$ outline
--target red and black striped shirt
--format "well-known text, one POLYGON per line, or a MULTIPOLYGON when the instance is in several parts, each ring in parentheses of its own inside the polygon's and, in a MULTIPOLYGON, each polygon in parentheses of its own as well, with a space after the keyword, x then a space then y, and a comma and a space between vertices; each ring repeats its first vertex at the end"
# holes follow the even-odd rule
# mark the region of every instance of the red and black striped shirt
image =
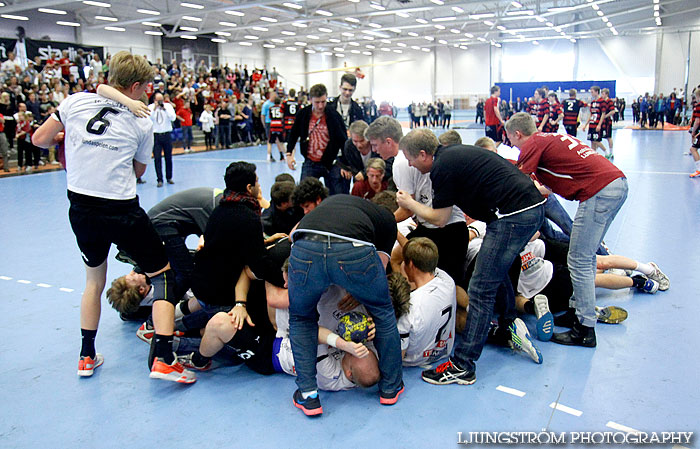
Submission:
POLYGON ((601 119, 603 115, 607 113, 607 106, 606 101, 601 98, 599 98, 590 102, 590 115, 591 113, 589 128, 590 130, 594 130, 600 122, 602 126, 601 119))
POLYGON ((281 105, 273 105, 270 109, 270 116, 271 120, 270 125, 270 132, 277 132, 281 133, 284 129, 283 122, 283 114, 281 105))
POLYGON ((575 98, 569 98, 562 102, 564 114, 563 124, 566 126, 576 126, 578 122, 579 113, 581 108, 587 106, 582 100, 575 98))

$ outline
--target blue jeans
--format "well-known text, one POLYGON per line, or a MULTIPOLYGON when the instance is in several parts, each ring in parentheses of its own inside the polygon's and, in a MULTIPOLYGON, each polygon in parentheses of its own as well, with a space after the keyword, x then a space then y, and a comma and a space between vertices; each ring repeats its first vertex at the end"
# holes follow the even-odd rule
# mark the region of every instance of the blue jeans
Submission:
MULTIPOLYGON (((546 219, 540 229, 541 234, 547 239, 554 240, 569 244, 573 221, 568 213, 554 195, 549 195, 545 204, 545 217, 550 220, 562 230, 556 231, 546 219)), ((595 254, 604 255, 609 255, 608 251, 600 244, 595 254)))
POLYGON ((596 251, 611 223, 625 201, 628 193, 628 186, 626 178, 617 178, 592 197, 580 203, 574 220, 567 260, 573 288, 573 296, 570 301, 570 307, 575 307, 578 319, 585 326, 594 327, 596 322, 595 300, 596 251))
POLYGON ((476 261, 475 269, 468 286, 469 310, 466 325, 461 335, 461 339, 455 347, 453 361, 464 370, 475 371, 475 363, 481 355, 487 336, 497 297, 499 298, 501 312, 508 319, 514 318, 515 303, 513 287, 507 274, 512 264, 529 240, 540 227, 544 219, 544 206, 540 205, 536 207, 511 216, 501 218, 488 224, 486 233, 476 261))
POLYGON ((303 162, 301 174, 301 180, 307 177, 314 177, 318 179, 324 178, 324 183, 329 190, 329 195, 339 194, 341 193, 348 194, 350 191, 350 181, 342 177, 339 166, 335 165, 329 170, 326 166, 319 162, 314 162, 307 158, 303 162))
POLYGON ((345 288, 355 299, 364 305, 373 318, 376 326, 376 335, 374 342, 378 354, 381 377, 379 387, 382 392, 393 393, 399 389, 402 381, 402 365, 400 343, 395 316, 389 293, 385 270, 374 246, 356 246, 352 243, 319 242, 301 239, 294 242, 289 260, 290 336, 297 375, 296 383, 302 392, 317 390, 316 365, 318 333, 318 319, 317 304, 324 291, 332 284, 345 288))
POLYGON ((158 182, 162 182, 163 180, 161 157, 165 157, 166 179, 171 180, 173 176, 172 155, 172 143, 171 134, 169 133, 154 133, 154 145, 153 149, 154 165, 158 182))
POLYGON ((192 141, 193 141, 192 126, 182 126, 182 131, 183 147, 186 149, 190 149, 192 141))
POLYGON ((231 148, 231 123, 226 123, 224 124, 220 124, 217 126, 218 130, 219 144, 222 148, 231 148))

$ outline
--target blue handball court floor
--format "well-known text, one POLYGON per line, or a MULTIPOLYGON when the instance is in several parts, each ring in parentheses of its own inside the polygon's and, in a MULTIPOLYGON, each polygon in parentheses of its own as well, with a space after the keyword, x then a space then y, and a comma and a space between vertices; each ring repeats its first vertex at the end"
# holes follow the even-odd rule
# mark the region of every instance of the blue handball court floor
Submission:
MULTIPOLYGON (((623 324, 597 326, 598 346, 595 350, 539 342, 545 363, 537 365, 524 355, 488 345, 477 365, 477 382, 470 386, 433 386, 421 381, 419 368, 404 369, 405 393, 394 407, 379 406, 377 388, 321 394, 325 413, 319 419, 309 419, 292 406, 294 378, 282 374, 264 377, 242 367, 225 367, 198 375, 198 381, 190 387, 149 379, 146 364, 148 347, 134 336, 139 323, 123 323, 104 300, 97 347, 106 360, 91 379, 75 376, 80 343, 79 306, 84 280, 83 265, 68 222, 65 172, 54 172, 0 179, 2 206, 0 214, 0 325, 7 338, 0 351, 2 406, 0 413, 0 448, 137 448, 160 447, 262 448, 460 448, 471 432, 643 432, 700 432, 700 404, 698 341, 700 267, 700 181, 687 178, 694 165, 686 154, 691 141, 687 132, 637 131, 624 129, 615 132, 615 163, 628 175, 630 195, 604 239, 613 252, 642 261, 655 261, 671 279, 671 289, 651 295, 628 290, 598 291, 598 304, 623 306, 631 315, 623 324)), ((223 187, 224 168, 234 160, 254 161, 266 197, 275 175, 289 170, 283 162, 266 163, 264 146, 176 156, 174 160, 174 185, 156 188, 153 168, 149 166, 145 184, 137 187, 144 210, 171 194, 195 186, 223 187)), ((108 281, 127 272, 129 267, 114 260, 114 247, 109 260, 108 281)), ((463 140, 471 144, 484 133, 479 129, 460 129, 463 140)), ((697 436, 675 447, 700 447, 697 436)), ((577 204, 566 202, 566 209, 573 213, 577 204)))

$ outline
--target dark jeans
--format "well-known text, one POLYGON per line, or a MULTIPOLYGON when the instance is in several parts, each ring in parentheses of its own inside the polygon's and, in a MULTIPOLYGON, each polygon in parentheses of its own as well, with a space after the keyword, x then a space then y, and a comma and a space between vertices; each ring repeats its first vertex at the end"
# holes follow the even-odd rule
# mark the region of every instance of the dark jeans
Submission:
POLYGON ((162 229, 156 228, 163 241, 165 250, 172 269, 175 275, 176 283, 176 296, 181 297, 191 286, 191 282, 194 271, 194 258, 189 249, 185 243, 186 236, 182 236, 174 234, 166 234, 162 233, 162 229))
POLYGON ((163 156, 165 160, 166 174, 166 179, 171 180, 173 176, 172 157, 172 140, 170 132, 165 133, 154 133, 154 145, 153 149, 154 163, 158 183, 163 181, 161 157, 163 156))
POLYGON ((329 195, 339 194, 341 193, 348 194, 350 190, 350 181, 342 177, 339 166, 335 165, 329 170, 326 166, 319 162, 314 162, 307 158, 303 162, 301 174, 301 180, 307 177, 314 177, 319 179, 324 178, 324 183, 329 190, 329 195))
POLYGON ((402 367, 400 341, 384 268, 374 246, 356 246, 352 243, 323 242, 300 239, 294 242, 289 260, 290 336, 297 375, 296 383, 302 392, 317 390, 316 367, 318 329, 317 303, 325 290, 332 284, 345 288, 355 299, 364 305, 373 318, 376 326, 376 335, 374 342, 378 354, 381 377, 379 384, 380 391, 392 394, 399 389, 402 381, 402 367))
POLYGON ((219 145, 223 148, 227 148, 231 147, 231 123, 223 123, 225 124, 220 123, 217 127, 218 131, 219 145))
POLYGON ((508 274, 513 262, 529 240, 540 227, 544 219, 544 206, 540 205, 512 216, 504 217, 489 223, 476 263, 475 270, 469 284, 468 293, 470 300, 469 311, 465 328, 461 335, 461 339, 455 347, 453 361, 462 368, 468 370, 475 370, 475 363, 481 355, 487 336, 497 296, 504 295, 502 313, 509 319, 515 317, 514 292, 508 274))
POLYGON ((191 144, 193 140, 192 130, 192 126, 181 126, 182 132, 183 146, 186 150, 191 148, 191 144))

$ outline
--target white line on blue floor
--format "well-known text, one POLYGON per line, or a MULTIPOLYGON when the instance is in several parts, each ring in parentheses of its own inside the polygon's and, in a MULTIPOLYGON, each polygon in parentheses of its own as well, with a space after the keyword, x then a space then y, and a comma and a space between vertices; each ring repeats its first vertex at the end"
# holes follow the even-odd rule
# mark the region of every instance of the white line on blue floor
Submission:
POLYGON ((683 446, 679 445, 675 445, 671 448, 674 449, 690 449, 690 448, 683 446))
POLYGON ((639 174, 660 175, 682 175, 687 176, 690 174, 687 172, 672 172, 650 171, 643 171, 625 170, 625 173, 635 174, 639 174))
POLYGON ((610 428, 628 433, 637 434, 641 433, 641 431, 637 430, 621 424, 616 423, 612 421, 610 421, 605 425, 610 428))
POLYGON ((27 280, 19 280, 16 282, 23 284, 31 284, 31 282, 27 280))
POLYGON ((550 408, 552 408, 562 412, 570 414, 574 416, 580 417, 581 416, 583 412, 567 406, 553 402, 553 403, 550 404, 550 408))
MULTIPOLYGON (((230 162, 235 159, 233 158, 224 159, 222 158, 204 158, 200 159, 188 159, 186 163, 193 162, 230 162)), ((263 163, 268 161, 266 160, 254 160, 246 159, 247 162, 256 163, 263 163)))
POLYGON ((12 278, 7 276, 0 276, 0 279, 5 280, 12 280, 12 278))
POLYGON ((523 397, 527 394, 525 392, 512 388, 500 385, 496 388, 499 391, 519 397, 523 397))

